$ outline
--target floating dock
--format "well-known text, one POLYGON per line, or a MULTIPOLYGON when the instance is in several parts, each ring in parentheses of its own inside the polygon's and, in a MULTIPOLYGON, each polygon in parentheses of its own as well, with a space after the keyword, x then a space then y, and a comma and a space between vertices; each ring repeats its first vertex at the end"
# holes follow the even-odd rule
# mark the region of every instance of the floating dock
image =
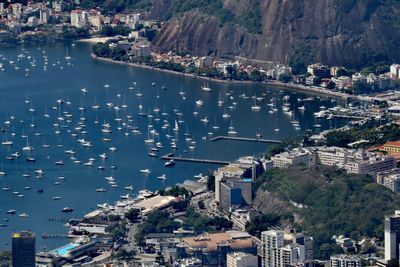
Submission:
POLYGON ((213 142, 221 140, 228 140, 239 141, 254 142, 269 143, 273 143, 278 144, 283 142, 279 140, 268 139, 258 138, 236 137, 234 136, 217 136, 213 138, 208 139, 210 140, 209 141, 213 142))
POLYGON ((182 161, 186 162, 203 163, 212 164, 223 165, 227 165, 231 162, 225 161, 215 160, 207 159, 189 158, 181 157, 177 157, 170 155, 172 154, 168 154, 161 157, 162 160, 167 160, 182 161))

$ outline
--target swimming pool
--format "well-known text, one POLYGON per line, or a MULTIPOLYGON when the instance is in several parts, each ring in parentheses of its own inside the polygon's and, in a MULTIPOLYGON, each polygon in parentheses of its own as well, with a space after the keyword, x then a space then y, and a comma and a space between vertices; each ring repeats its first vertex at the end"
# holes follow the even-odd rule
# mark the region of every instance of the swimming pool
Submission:
POLYGON ((79 244, 75 243, 70 243, 57 249, 51 251, 50 254, 61 256, 65 256, 69 251, 74 249, 75 248, 79 246, 79 244))

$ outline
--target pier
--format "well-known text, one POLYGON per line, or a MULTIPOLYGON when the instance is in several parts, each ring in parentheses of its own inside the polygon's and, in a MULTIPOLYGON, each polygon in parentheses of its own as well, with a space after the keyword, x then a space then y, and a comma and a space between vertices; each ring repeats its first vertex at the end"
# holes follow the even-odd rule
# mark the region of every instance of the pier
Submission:
POLYGON ((172 154, 168 154, 161 157, 162 160, 167 160, 182 161, 186 162, 203 163, 212 164, 223 165, 227 165, 231 162, 225 161, 215 160, 207 159, 189 158, 181 157, 177 157, 170 155, 172 154))
POLYGON ((41 237, 43 238, 41 239, 64 239, 68 237, 67 235, 63 234, 54 234, 46 233, 42 233, 41 237))
POLYGON ((233 136, 219 136, 209 139, 209 141, 213 142, 221 140, 226 140, 241 141, 252 142, 271 143, 278 144, 283 142, 279 140, 257 138, 237 137, 233 136))

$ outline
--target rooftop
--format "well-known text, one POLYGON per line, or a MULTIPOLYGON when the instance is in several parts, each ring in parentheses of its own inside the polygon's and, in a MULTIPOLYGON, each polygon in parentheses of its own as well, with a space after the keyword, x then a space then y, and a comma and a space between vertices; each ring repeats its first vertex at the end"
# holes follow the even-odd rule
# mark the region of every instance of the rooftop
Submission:
POLYGON ((203 235, 194 237, 183 238, 182 243, 190 249, 188 250, 195 250, 200 249, 212 252, 217 250, 219 244, 224 244, 229 245, 231 249, 250 248, 254 246, 254 241, 251 235, 245 232, 235 231, 227 231, 227 232, 208 234, 203 235))

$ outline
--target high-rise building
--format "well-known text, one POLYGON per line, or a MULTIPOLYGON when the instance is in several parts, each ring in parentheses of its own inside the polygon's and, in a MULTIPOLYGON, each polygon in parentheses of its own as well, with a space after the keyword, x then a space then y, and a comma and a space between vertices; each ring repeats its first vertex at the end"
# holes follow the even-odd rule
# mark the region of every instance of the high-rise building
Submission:
POLYGON ((35 267, 35 233, 27 231, 20 232, 16 232, 12 234, 12 267, 35 267))
POLYGON ((269 230, 261 233, 262 248, 261 249, 262 263, 262 267, 274 267, 279 266, 279 258, 276 253, 278 249, 282 247, 284 244, 284 232, 279 230, 269 230))
POLYGON ((285 246, 277 250, 279 253, 279 266, 282 267, 291 266, 295 266, 299 265, 305 261, 305 253, 304 246, 294 243, 285 246))
POLYGON ((252 179, 248 178, 246 179, 229 179, 221 182, 220 187, 220 207, 227 210, 234 206, 236 207, 240 207, 248 205, 251 205, 252 201, 252 179))
POLYGON ((233 253, 227 254, 227 267, 257 267, 258 265, 258 257, 254 255, 247 253, 239 252, 235 252, 233 253))
POLYGON ((396 214, 385 216, 384 228, 385 250, 385 260, 388 260, 399 259, 399 255, 400 233, 400 210, 396 210, 395 213, 396 214))
POLYGON ((361 259, 357 256, 355 255, 351 255, 339 254, 341 255, 337 255, 331 256, 330 261, 330 266, 333 267, 361 267, 362 265, 361 259))

